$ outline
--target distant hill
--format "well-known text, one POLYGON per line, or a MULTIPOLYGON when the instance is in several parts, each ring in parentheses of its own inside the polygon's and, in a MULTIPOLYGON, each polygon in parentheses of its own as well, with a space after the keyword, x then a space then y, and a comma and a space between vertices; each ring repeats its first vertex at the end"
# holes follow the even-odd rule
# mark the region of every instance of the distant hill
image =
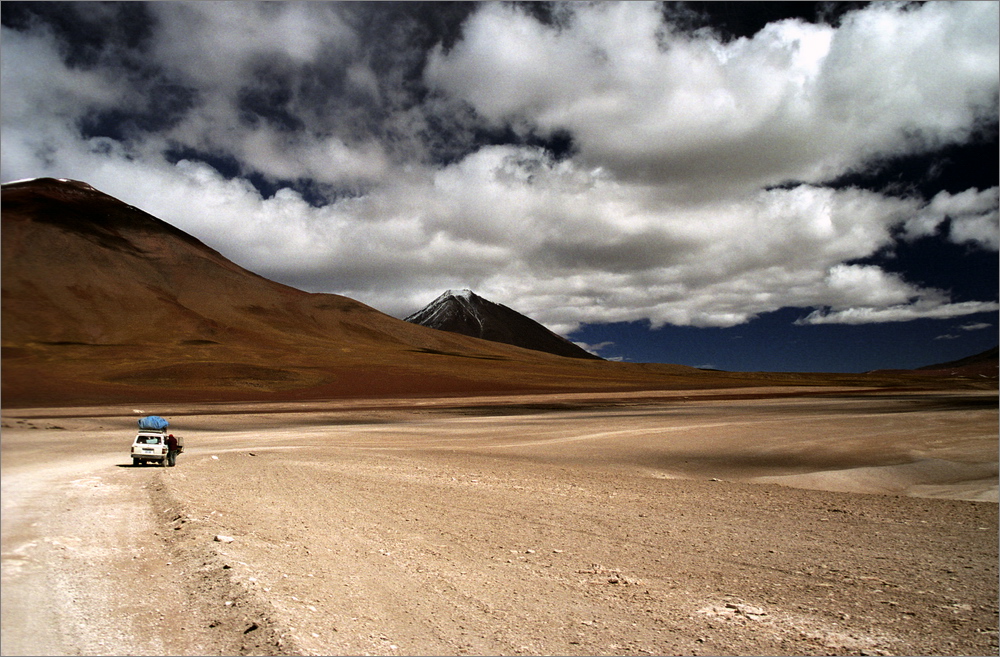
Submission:
POLYGON ((948 371, 969 376, 979 374, 996 377, 1000 364, 1000 348, 995 347, 986 351, 961 359, 944 363, 925 366, 918 368, 918 371, 948 371))
POLYGON ((998 360, 998 348, 995 348, 961 359, 944 363, 929 365, 910 370, 874 370, 866 374, 882 376, 904 375, 912 375, 934 379, 970 380, 991 381, 994 385, 1000 378, 1000 360, 998 360))
POLYGON ((539 323, 503 305, 492 302, 467 289, 460 291, 448 290, 421 310, 406 317, 405 321, 436 329, 573 358, 596 359, 600 358, 551 331, 539 323))

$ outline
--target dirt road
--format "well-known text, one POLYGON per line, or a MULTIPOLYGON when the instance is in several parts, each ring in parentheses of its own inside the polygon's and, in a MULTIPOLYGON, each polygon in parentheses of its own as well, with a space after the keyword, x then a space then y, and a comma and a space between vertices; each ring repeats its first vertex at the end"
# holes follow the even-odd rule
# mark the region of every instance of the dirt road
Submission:
POLYGON ((763 390, 734 396, 716 393, 538 396, 524 398, 197 406, 156 409, 101 408, 31 409, 3 412, 3 654, 997 654, 997 394, 865 394, 803 390, 798 398, 763 390), (165 415, 188 445, 176 468, 132 467, 126 451, 137 412, 165 415))

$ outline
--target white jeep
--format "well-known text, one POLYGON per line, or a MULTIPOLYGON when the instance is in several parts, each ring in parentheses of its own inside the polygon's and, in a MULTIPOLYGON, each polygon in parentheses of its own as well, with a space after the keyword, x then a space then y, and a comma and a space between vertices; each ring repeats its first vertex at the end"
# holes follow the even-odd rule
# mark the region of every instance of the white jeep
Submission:
POLYGON ((167 433, 163 430, 152 430, 140 429, 137 434, 131 447, 131 454, 133 465, 137 466, 150 462, 157 462, 161 465, 165 466, 167 462, 167 447, 166 443, 167 433))

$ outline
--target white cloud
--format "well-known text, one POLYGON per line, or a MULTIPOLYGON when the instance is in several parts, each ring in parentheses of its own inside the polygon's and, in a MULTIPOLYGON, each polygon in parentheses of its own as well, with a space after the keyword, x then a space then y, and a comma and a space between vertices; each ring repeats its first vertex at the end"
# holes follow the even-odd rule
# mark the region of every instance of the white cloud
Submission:
POLYGON ((939 193, 915 216, 907 220, 904 225, 905 235, 908 239, 914 239, 935 234, 939 226, 947 219, 951 220, 948 238, 955 243, 972 242, 982 247, 996 251, 1000 245, 1000 187, 993 187, 986 190, 969 189, 954 195, 944 191, 939 193))
POLYGON ((967 302, 948 304, 939 304, 932 301, 916 304, 874 308, 870 307, 859 307, 829 312, 816 310, 798 323, 811 325, 828 324, 861 324, 908 321, 916 319, 945 319, 974 313, 998 311, 1000 304, 993 302, 967 302))
POLYGON ((915 9, 895 5, 877 6, 849 15, 840 29, 791 21, 771 24, 751 38, 725 43, 706 35, 689 36, 671 32, 662 22, 657 5, 633 2, 588 4, 575 7, 560 26, 543 27, 513 6, 488 4, 467 23, 463 41, 446 53, 438 49, 427 68, 428 82, 468 100, 481 114, 493 120, 525 121, 547 130, 570 129, 586 162, 613 170, 618 177, 684 186, 686 191, 715 196, 720 186, 757 187, 793 179, 819 183, 875 157, 915 151, 966 139, 978 119, 995 112, 997 82, 997 7, 995 3, 927 4, 915 9))
POLYGON ((3 180, 47 175, 79 179, 185 229, 245 267, 303 289, 344 293, 399 317, 411 313, 449 288, 469 287, 567 334, 582 323, 647 320, 653 325, 733 326, 782 307, 820 308, 805 323, 854 323, 963 315, 997 308, 991 303, 952 303, 945 292, 921 288, 875 266, 846 265, 891 245, 893 230, 902 226, 909 239, 932 234, 948 216, 951 240, 997 249, 997 188, 907 199, 854 189, 768 187, 792 179, 816 183, 863 166, 868 159, 904 154, 966 139, 978 122, 997 119, 997 3, 932 3, 905 10, 893 4, 855 12, 840 28, 789 21, 770 25, 752 38, 723 42, 707 33, 682 34, 665 24, 657 6, 643 3, 572 4, 561 7, 558 27, 545 26, 509 5, 481 4, 452 48, 432 51, 423 77, 437 93, 414 92, 422 52, 406 51, 407 28, 371 37, 350 3, 147 3, 156 20, 144 57, 153 72, 145 78, 114 62, 90 68, 66 66, 51 32, 3 30, 3 180), (135 130, 123 141, 82 136, 79 122, 103 109, 141 107, 152 79, 190 89, 190 100, 158 129, 135 130), (577 150, 564 160, 527 146, 474 146, 476 121, 526 134, 568 130, 577 150), (252 171, 274 181, 307 179, 334 189, 321 208, 287 188, 266 199, 244 176, 252 171), (197 153, 230 157, 240 171, 224 174, 196 158, 197 153), (187 149, 182 159, 163 155, 168 146, 187 149), (432 159, 435 152, 453 155, 446 164, 432 159))
MULTIPOLYGON (((992 327, 994 324, 983 322, 971 322, 957 327, 961 331, 976 331, 992 327)), ((953 333, 948 333, 939 335, 934 338, 936 340, 952 340, 961 339, 961 335, 953 333)))
POLYGON ((294 64, 309 64, 322 57, 336 56, 357 46, 357 35, 341 18, 334 3, 247 3, 238 1, 192 2, 150 5, 157 24, 152 46, 153 56, 203 88, 221 84, 228 90, 247 84, 246 73, 255 66, 265 63, 267 58, 285 56, 294 64))
POLYGON ((593 354, 599 355, 599 352, 616 344, 612 341, 605 341, 600 343, 590 344, 583 342, 575 342, 576 345, 593 354))
POLYGON ((117 82, 98 71, 70 70, 62 63, 54 37, 47 30, 33 36, 2 28, 3 57, 0 61, 0 82, 4 89, 20 90, 14 93, 9 92, 0 96, 4 128, 24 125, 39 117, 39 107, 45 108, 41 116, 51 121, 68 122, 76 118, 81 107, 111 108, 118 105, 127 99, 117 82))

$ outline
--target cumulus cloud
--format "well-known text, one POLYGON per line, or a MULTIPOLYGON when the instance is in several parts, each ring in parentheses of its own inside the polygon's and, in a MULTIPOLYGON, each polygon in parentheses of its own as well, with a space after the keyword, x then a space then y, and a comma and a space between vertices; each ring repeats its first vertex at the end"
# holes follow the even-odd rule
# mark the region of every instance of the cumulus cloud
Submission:
MULTIPOLYGON (((122 22, 118 5, 92 24, 98 49, 84 57, 64 47, 73 38, 42 19, 4 27, 2 37, 2 179, 49 175, 83 180, 184 229, 253 271, 306 290, 344 293, 399 317, 411 313, 449 288, 471 288, 567 334, 583 323, 647 320, 651 325, 734 326, 783 307, 815 309, 803 323, 861 323, 955 317, 998 307, 989 301, 959 303, 871 264, 851 264, 891 247, 894 239, 937 235, 946 223, 948 240, 996 251, 998 188, 943 192, 928 199, 823 184, 876 161, 963 142, 997 117, 997 3, 930 3, 913 8, 882 4, 848 14, 838 26, 791 21, 772 24, 751 37, 726 41, 710 31, 684 32, 671 24, 657 5, 639 2, 553 5, 555 17, 545 24, 511 4, 437 5, 450 21, 424 17, 425 7, 393 6, 380 13, 365 3, 140 3, 145 27, 126 39, 106 26, 122 22), (569 148, 550 147, 565 136, 569 148)), ((80 2, 72 12, 97 11, 80 2)))
POLYGON ((982 117, 996 111, 997 6, 971 3, 953 6, 930 3, 912 11, 891 4, 849 14, 840 28, 789 20, 771 24, 752 37, 726 42, 707 34, 684 35, 664 24, 658 6, 646 3, 598 3, 567 12, 561 25, 543 26, 514 6, 490 4, 468 21, 462 42, 449 51, 436 50, 427 67, 428 82, 468 100, 483 116, 495 121, 524 121, 547 130, 571 130, 583 160, 611 168, 619 178, 683 185, 687 190, 715 196, 721 185, 754 188, 791 179, 819 183, 877 157, 921 150, 966 139, 982 117))
POLYGON ((1000 214, 997 207, 1000 202, 1000 188, 994 187, 981 192, 977 189, 969 189, 957 194, 951 194, 945 190, 939 193, 917 214, 904 223, 905 236, 910 239, 934 235, 945 221, 950 220, 949 240, 958 243, 973 243, 979 246, 996 251, 1000 245, 1000 214))

